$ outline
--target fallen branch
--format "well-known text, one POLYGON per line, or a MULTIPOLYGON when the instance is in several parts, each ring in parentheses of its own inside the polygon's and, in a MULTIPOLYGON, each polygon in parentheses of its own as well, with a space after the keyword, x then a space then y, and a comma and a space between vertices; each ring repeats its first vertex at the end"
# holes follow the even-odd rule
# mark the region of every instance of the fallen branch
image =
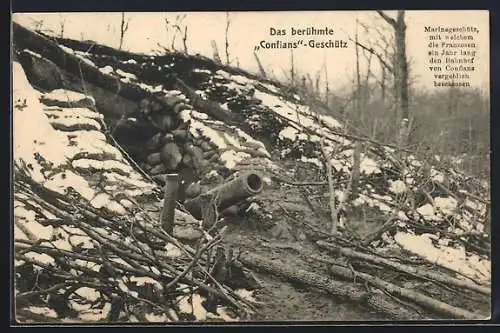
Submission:
POLYGON ((486 316, 471 312, 464 309, 453 306, 417 292, 392 284, 381 279, 362 272, 354 272, 350 269, 336 265, 332 265, 330 270, 331 274, 347 279, 359 278, 379 288, 402 298, 413 302, 431 310, 451 318, 464 319, 484 319, 486 316))
POLYGON ((239 260, 246 266, 281 277, 293 283, 299 283, 321 291, 331 295, 367 306, 394 319, 404 320, 417 319, 421 318, 419 315, 412 311, 402 308, 401 305, 396 303, 386 295, 374 292, 364 290, 363 288, 353 285, 333 280, 328 277, 293 267, 289 265, 266 259, 257 255, 246 252, 239 255, 239 260))
POLYGON ((367 261, 372 263, 386 266, 404 273, 409 273, 422 279, 428 279, 437 281, 445 284, 449 284, 460 288, 464 288, 486 295, 491 295, 491 289, 486 287, 475 284, 471 282, 454 278, 450 276, 444 276, 440 274, 422 269, 418 269, 414 267, 395 262, 375 255, 358 252, 348 248, 340 247, 334 244, 321 241, 317 241, 318 246, 343 255, 347 257, 367 261))
POLYGON ((381 235, 385 232, 391 229, 397 224, 398 220, 398 219, 394 217, 390 217, 386 222, 375 231, 370 234, 367 235, 362 241, 362 245, 366 246, 372 242, 380 238, 381 235))

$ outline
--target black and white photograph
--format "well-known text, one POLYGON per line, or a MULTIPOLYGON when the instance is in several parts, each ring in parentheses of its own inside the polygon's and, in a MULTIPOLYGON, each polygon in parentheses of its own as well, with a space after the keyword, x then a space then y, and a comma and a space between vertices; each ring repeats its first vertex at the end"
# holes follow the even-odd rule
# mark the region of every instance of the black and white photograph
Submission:
POLYGON ((485 10, 347 10, 339 11, 77 12, 16 12, 11 15, 12 137, 11 301, 16 325, 172 323, 282 322, 482 320, 491 319, 490 80, 489 12, 485 10))

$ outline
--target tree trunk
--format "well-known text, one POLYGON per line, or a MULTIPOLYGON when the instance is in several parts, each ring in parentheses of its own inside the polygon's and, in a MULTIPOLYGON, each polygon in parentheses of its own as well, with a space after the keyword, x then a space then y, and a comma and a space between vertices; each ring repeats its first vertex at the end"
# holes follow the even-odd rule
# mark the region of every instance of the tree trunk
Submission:
POLYGON ((308 271, 304 270, 279 262, 269 260, 251 253, 246 253, 240 254, 239 259, 243 264, 254 269, 281 277, 293 283, 297 283, 308 286, 334 296, 364 305, 389 316, 394 319, 405 320, 418 319, 422 317, 415 312, 401 307, 401 304, 395 302, 387 295, 368 291, 358 286, 333 280, 328 277, 308 271))
POLYGON ((406 146, 408 137, 409 114, 408 95, 408 68, 406 54, 406 26, 404 19, 405 12, 401 9, 397 15, 397 19, 395 29, 396 51, 396 67, 398 68, 397 73, 396 83, 398 87, 398 106, 397 106, 400 116, 401 122, 399 130, 399 140, 398 145, 403 147, 406 146))
POLYGON ((394 64, 394 84, 396 111, 397 118, 400 122, 399 124, 397 142, 398 146, 404 147, 407 143, 409 115, 408 70, 408 64, 406 54, 406 37, 405 10, 398 10, 396 20, 390 17, 382 11, 377 11, 380 16, 393 27, 396 46, 396 51, 393 62, 394 64))

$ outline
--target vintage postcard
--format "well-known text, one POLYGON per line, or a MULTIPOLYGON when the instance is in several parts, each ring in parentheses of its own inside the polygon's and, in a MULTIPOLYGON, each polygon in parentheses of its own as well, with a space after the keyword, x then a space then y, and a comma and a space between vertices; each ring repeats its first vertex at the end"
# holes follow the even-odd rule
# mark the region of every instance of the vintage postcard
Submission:
POLYGON ((485 320, 491 317, 489 12, 482 10, 409 10, 371 11, 231 12, 172 12, 14 13, 12 25, 13 214, 12 287, 13 324, 172 323, 186 322, 297 321, 485 320))

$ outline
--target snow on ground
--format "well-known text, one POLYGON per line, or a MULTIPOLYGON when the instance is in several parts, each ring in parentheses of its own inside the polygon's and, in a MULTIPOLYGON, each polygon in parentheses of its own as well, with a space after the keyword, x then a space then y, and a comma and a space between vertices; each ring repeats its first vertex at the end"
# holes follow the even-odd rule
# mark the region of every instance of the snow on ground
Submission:
POLYGON ((430 204, 426 204, 417 208, 417 212, 421 214, 427 221, 434 221, 439 220, 439 217, 435 214, 435 210, 433 206, 430 204))
POLYGON ((463 247, 451 247, 443 245, 433 245, 433 238, 437 238, 437 236, 430 234, 415 235, 404 232, 399 232, 395 234, 394 239, 403 249, 420 256, 431 262, 459 273, 458 278, 465 276, 474 282, 478 282, 484 284, 489 284, 491 280, 491 262, 474 254, 467 254, 463 247))
POLYGON ((116 73, 129 82, 131 80, 137 80, 137 79, 136 75, 129 73, 126 72, 120 69, 118 69, 117 68, 116 73))
POLYGON ((389 191, 395 194, 400 194, 405 192, 408 190, 406 185, 403 181, 399 180, 394 181, 390 180, 388 181, 389 185, 389 191))
MULTIPOLYGON (((99 190, 92 185, 86 177, 89 172, 101 172, 105 175, 119 174, 126 179, 130 189, 134 187, 138 195, 153 190, 153 185, 145 181, 128 163, 118 149, 107 142, 106 137, 100 130, 101 115, 87 108, 78 105, 80 101, 93 102, 92 98, 76 92, 58 89, 43 95, 31 87, 20 64, 13 62, 13 100, 25 100, 24 107, 15 107, 13 117, 13 135, 14 161, 24 162, 31 177, 36 181, 61 194, 66 195, 69 186, 97 208, 106 208, 119 214, 126 214, 125 208, 114 201, 110 195, 105 193, 97 194, 99 190), (56 129, 62 123, 69 125, 93 124, 93 127, 86 130, 56 129), (41 101, 45 101, 75 104, 74 108, 54 107, 46 107, 41 101), (97 159, 89 158, 96 155, 97 159)), ((37 223, 35 213, 27 210, 21 202, 16 201, 14 214, 19 225, 15 230, 23 233, 23 229, 27 232, 45 239, 50 239, 53 227, 45 227, 37 223)), ((118 176, 108 178, 112 181, 119 182, 118 176)), ((67 248, 67 243, 61 245, 67 248)))
MULTIPOLYGON (((13 64, 14 100, 26 100, 25 107, 14 108, 14 158, 16 162, 24 162, 28 167, 29 175, 46 187, 65 195, 70 187, 72 188, 97 209, 107 208, 119 215, 127 214, 126 209, 114 200, 109 193, 116 192, 129 194, 131 197, 152 191, 153 186, 131 167, 118 149, 108 143, 104 134, 100 131, 101 127, 85 130, 56 129, 56 122, 62 119, 70 119, 79 124, 100 120, 99 116, 89 109, 76 106, 72 108, 61 108, 47 107, 40 102, 42 95, 31 87, 20 64, 16 62, 13 64), (105 192, 101 192, 87 178, 87 173, 97 171, 101 173, 105 192)), ((51 246, 71 251, 76 247, 82 249, 90 249, 95 247, 94 241, 77 228, 68 226, 60 227, 44 226, 37 222, 40 216, 16 199, 14 204, 15 226, 15 239, 27 239, 31 236, 42 239, 42 245, 51 246)), ((103 309, 92 309, 88 303, 100 297, 99 292, 91 288, 83 287, 76 290, 69 301, 70 306, 79 312, 78 319, 91 322, 105 319, 111 309, 111 305, 107 302, 103 309)), ((45 94, 45 100, 77 103, 87 96, 78 93, 60 90, 45 94)), ((218 315, 208 314, 201 305, 202 297, 195 295, 195 314, 200 321, 209 317, 222 320, 235 320, 226 314, 224 307, 217 307, 218 315)), ((250 136, 233 129, 230 137, 218 138, 230 142, 226 147, 242 148, 245 142, 253 142, 254 146, 262 148, 262 144, 255 142, 250 136)), ((151 283, 161 290, 162 285, 149 277, 133 276, 129 282, 141 286, 151 283)), ((47 264, 54 264, 54 259, 49 255, 27 251, 26 256, 47 264)), ((77 259, 74 264, 99 272, 100 265, 77 259)), ((169 321, 167 316, 150 313, 145 313, 146 320, 157 322, 169 321)), ((48 308, 30 307, 29 310, 52 317, 57 317, 54 311, 48 308)), ((113 239, 119 236, 102 228, 94 228, 95 232, 108 239, 113 239)), ((168 243, 166 249, 170 257, 174 258, 180 255, 179 249, 168 243)), ((130 290, 125 282, 120 280, 119 285, 121 289, 132 297, 137 297, 137 292, 130 290)), ((245 157, 242 152, 228 151, 237 155, 227 157, 227 163, 234 163, 235 159, 245 157)), ((213 132, 208 132, 204 126, 202 131, 210 138, 218 139, 213 132)), ((47 219, 55 217, 34 204, 47 219)), ((119 258, 110 258, 110 260, 127 266, 127 263, 119 258)), ((181 306, 187 310, 187 300, 183 300, 181 306)))
POLYGON ((265 145, 240 129, 234 126, 229 126, 220 121, 209 120, 206 115, 195 110, 185 109, 179 113, 181 119, 185 122, 190 122, 189 129, 191 135, 195 138, 202 138, 213 144, 220 152, 220 161, 229 169, 234 169, 239 162, 252 157, 252 151, 256 154, 270 159, 271 156, 265 147, 265 145))
POLYGON ((436 209, 440 210, 443 214, 448 215, 454 215, 456 212, 458 202, 454 198, 448 197, 437 197, 435 198, 434 199, 434 204, 436 208, 436 209))
POLYGON ((105 74, 110 74, 114 73, 114 71, 113 67, 108 65, 109 66, 102 67, 104 68, 99 68, 99 72, 100 71, 105 74))
POLYGON ((125 64, 138 64, 136 63, 138 62, 133 59, 129 59, 129 60, 122 62, 125 64))
POLYGON ((363 154, 361 154, 361 158, 360 169, 361 173, 364 173, 368 175, 376 173, 380 173, 381 171, 379 168, 378 163, 373 159, 363 154))
POLYGON ((181 312, 188 314, 192 313, 195 317, 197 321, 203 321, 209 318, 212 319, 218 319, 222 321, 235 321, 236 319, 228 315, 225 307, 218 306, 216 311, 217 315, 207 312, 203 306, 202 307, 202 302, 207 299, 197 294, 193 294, 192 297, 186 296, 179 296, 177 299, 179 308, 181 312))
MULTIPOLYGON (((59 101, 69 103, 80 103, 78 102, 89 100, 92 105, 95 105, 95 101, 93 97, 77 92, 63 89, 57 89, 43 95, 43 99, 48 100, 59 101)), ((28 87, 24 87, 29 89, 33 89, 28 82, 28 87)), ((21 83, 24 85, 27 83, 21 83)))

